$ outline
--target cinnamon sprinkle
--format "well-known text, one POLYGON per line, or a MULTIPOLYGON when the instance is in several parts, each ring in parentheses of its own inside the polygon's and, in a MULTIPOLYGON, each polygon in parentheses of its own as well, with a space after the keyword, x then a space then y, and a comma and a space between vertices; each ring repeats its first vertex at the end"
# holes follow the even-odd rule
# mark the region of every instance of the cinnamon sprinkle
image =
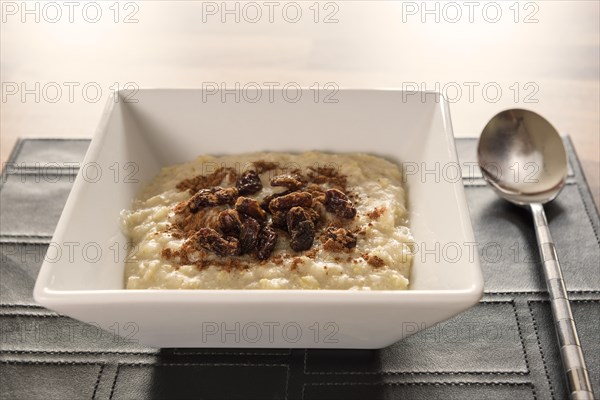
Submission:
POLYGON ((225 207, 204 208, 195 213, 191 212, 188 207, 180 207, 181 203, 176 206, 174 221, 172 222, 170 231, 176 235, 180 235, 184 238, 188 238, 193 234, 202 228, 209 227, 215 229, 218 223, 218 215, 225 207))
POLYGON ((304 260, 300 257, 294 257, 291 262, 291 268, 292 270, 296 270, 300 264, 304 263, 304 260))
POLYGON ((316 248, 312 248, 304 253, 304 256, 309 257, 307 258, 315 259, 317 253, 317 249, 316 248))
POLYGON ((367 261, 367 265, 368 264, 376 268, 377 268, 381 267, 385 265, 385 262, 380 257, 366 253, 365 253, 361 256, 367 261))
POLYGON ((370 219, 375 220, 379 219, 383 214, 386 210, 386 207, 382 206, 383 207, 378 207, 371 211, 366 214, 370 219))
POLYGON ((202 189, 206 189, 221 185, 224 179, 227 178, 228 183, 236 182, 237 176, 236 171, 232 168, 219 167, 217 170, 207 175, 198 175, 192 178, 182 180, 176 186, 177 190, 183 191, 187 190, 190 194, 194 194, 202 189))
POLYGON ((347 184, 347 177, 339 173, 338 169, 331 167, 309 167, 307 174, 311 182, 319 184, 328 184, 345 192, 347 184))

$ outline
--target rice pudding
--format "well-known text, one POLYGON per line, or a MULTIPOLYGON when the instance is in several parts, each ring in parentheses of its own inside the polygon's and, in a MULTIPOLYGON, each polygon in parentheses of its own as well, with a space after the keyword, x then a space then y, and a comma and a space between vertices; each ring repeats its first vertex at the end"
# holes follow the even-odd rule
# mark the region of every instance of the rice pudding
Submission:
POLYGON ((125 285, 127 289, 314 289, 399 290, 408 288, 412 258, 411 251, 413 240, 409 229, 402 176, 399 166, 382 158, 360 153, 340 154, 309 152, 300 154, 280 153, 258 153, 231 155, 219 157, 202 156, 191 162, 165 167, 141 192, 133 202, 132 208, 121 212, 122 229, 131 244, 125 267, 125 285))

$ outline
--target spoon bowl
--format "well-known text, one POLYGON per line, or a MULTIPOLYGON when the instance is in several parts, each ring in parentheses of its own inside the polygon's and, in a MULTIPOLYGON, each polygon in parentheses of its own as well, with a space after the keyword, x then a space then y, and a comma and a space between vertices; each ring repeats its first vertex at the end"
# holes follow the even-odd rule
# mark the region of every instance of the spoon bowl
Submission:
POLYGON ((520 109, 513 109, 501 112, 494 116, 485 127, 480 137, 478 149, 478 158, 484 179, 495 189, 500 196, 511 202, 521 205, 527 205, 531 203, 547 203, 556 197, 564 185, 567 177, 567 156, 563 142, 558 132, 545 118, 531 111, 520 109))

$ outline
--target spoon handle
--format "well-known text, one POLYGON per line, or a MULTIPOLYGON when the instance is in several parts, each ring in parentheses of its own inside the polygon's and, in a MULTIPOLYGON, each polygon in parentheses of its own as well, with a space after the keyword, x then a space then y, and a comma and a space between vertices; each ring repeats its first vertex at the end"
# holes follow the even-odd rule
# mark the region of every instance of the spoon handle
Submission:
POLYGON ((530 205, 534 220, 537 239, 547 287, 551 303, 552 312, 561 355, 562 363, 565 371, 571 399, 593 399, 594 397, 589 377, 572 313, 561 269, 542 204, 536 203, 530 205))

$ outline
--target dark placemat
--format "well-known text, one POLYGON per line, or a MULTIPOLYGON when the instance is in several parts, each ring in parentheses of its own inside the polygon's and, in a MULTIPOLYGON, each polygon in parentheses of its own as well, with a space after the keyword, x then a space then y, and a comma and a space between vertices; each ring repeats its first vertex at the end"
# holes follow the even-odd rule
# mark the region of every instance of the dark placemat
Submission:
MULTIPOLYGON (((485 296, 477 306, 452 319, 381 350, 193 349, 154 349, 117 337, 114 331, 105 331, 57 314, 36 305, 31 295, 38 271, 89 140, 29 140, 19 141, 3 172, 0 192, 0 336, 0 394, 2 398, 21 399, 171 399, 182 398, 397 399, 445 398, 450 399, 561 399, 567 396, 548 302, 545 291, 531 218, 528 212, 500 200, 485 186, 475 162, 476 139, 457 139, 457 145, 463 169, 463 178, 485 279, 485 296)), ((566 139, 570 162, 568 184, 557 200, 546 207, 547 212, 573 305, 574 313, 595 392, 600 393, 600 248, 598 236, 598 215, 570 141, 566 139)))

